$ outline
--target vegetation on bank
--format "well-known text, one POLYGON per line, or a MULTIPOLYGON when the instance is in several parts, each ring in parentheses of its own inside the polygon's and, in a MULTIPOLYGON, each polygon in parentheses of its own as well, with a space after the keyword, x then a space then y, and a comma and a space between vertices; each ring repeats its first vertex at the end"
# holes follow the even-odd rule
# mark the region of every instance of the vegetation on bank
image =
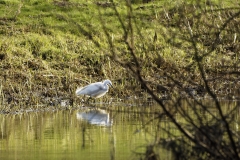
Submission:
POLYGON ((228 98, 235 98, 238 91, 239 85, 237 76, 239 72, 239 27, 238 1, 229 2, 215 1, 185 2, 154 1, 147 3, 140 1, 133 1, 130 8, 128 3, 124 2, 88 1, 61 0, 47 1, 31 0, 27 1, 3 0, 0 3, 0 33, 1 37, 0 52, 1 67, 0 74, 1 83, 0 84, 1 106, 5 106, 4 110, 12 109, 17 106, 58 105, 66 98, 70 104, 79 103, 75 95, 75 89, 86 84, 108 78, 113 81, 115 88, 106 97, 113 97, 123 98, 133 95, 141 96, 145 95, 144 91, 129 71, 124 65, 130 65, 132 60, 126 42, 130 39, 125 32, 132 33, 134 40, 134 49, 141 66, 141 73, 148 84, 159 96, 171 97, 172 94, 180 94, 186 96, 190 93, 194 93, 198 96, 205 96, 205 90, 197 64, 199 58, 207 74, 207 78, 217 94, 228 95, 228 98), (196 43, 194 49, 188 31, 194 32, 196 43), (125 27, 132 25, 132 31, 125 27), (199 55, 194 55, 197 48, 199 55), (236 15, 231 21, 231 15, 236 15), (227 21, 231 22, 225 25, 227 21))
POLYGON ((22 2, 11 0, 2 0, 0 4, 0 33, 1 37, 0 52, 1 67, 0 74, 0 100, 2 113, 7 113, 11 110, 15 110, 38 107, 42 105, 49 106, 57 106, 63 103, 73 105, 80 103, 80 99, 76 99, 75 92, 76 87, 107 78, 111 79, 115 87, 102 99, 119 98, 125 98, 129 96, 149 96, 157 102, 159 108, 155 111, 153 117, 149 121, 157 120, 159 129, 155 134, 156 140, 146 147, 146 159, 158 159, 158 154, 156 150, 160 145, 174 153, 177 158, 188 159, 239 159, 240 155, 239 134, 237 129, 239 124, 238 115, 240 85, 239 74, 240 34, 240 5, 238 0, 232 1, 211 0, 205 1, 149 1, 145 3, 139 0, 118 2, 107 1, 83 1, 65 0, 43 1, 31 0, 22 2), (174 135, 170 128, 165 128, 160 125, 166 116, 171 124, 175 126, 180 135, 174 135), (236 104, 226 109, 219 101, 221 99, 236 100, 236 104), (170 139, 159 137, 158 131, 168 133, 170 139), (190 107, 186 108, 182 101, 182 97, 191 97, 185 101, 190 107), (205 104, 201 98, 211 98, 211 104, 205 104), (184 119, 184 123, 178 122, 177 115, 184 119), (171 99, 171 101, 163 101, 163 99, 171 99))

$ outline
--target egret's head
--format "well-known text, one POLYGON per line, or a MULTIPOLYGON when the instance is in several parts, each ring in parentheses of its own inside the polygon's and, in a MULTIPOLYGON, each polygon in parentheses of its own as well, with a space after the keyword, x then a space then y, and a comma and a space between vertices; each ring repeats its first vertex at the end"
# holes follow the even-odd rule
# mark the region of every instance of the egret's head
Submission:
POLYGON ((104 80, 103 84, 104 82, 104 85, 107 85, 113 87, 112 84, 112 82, 111 81, 107 79, 108 80, 104 80))

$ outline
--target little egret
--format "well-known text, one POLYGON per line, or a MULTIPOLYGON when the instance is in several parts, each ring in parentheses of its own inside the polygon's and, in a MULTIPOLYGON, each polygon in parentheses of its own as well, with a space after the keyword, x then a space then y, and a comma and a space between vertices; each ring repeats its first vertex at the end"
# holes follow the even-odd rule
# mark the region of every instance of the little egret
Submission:
POLYGON ((102 82, 100 82, 92 83, 82 88, 78 88, 76 91, 76 95, 87 95, 91 97, 98 98, 103 96, 108 92, 109 86, 109 85, 112 86, 112 82, 111 81, 107 79, 102 82))
POLYGON ((77 113, 77 119, 88 121, 91 124, 102 126, 111 126, 113 124, 113 120, 111 118, 110 120, 110 115, 107 111, 103 110, 102 110, 96 109, 98 110, 93 110, 81 111, 77 113))

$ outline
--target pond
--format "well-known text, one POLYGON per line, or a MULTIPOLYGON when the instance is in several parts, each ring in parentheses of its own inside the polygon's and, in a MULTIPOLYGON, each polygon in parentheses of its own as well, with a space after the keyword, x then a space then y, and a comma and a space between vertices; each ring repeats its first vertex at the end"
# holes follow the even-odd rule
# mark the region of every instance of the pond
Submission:
MULTIPOLYGON (((49 111, 27 112, 16 114, 0 114, 0 159, 8 160, 9 159, 23 159, 27 160, 34 159, 49 159, 53 160, 66 159, 97 159, 101 160, 112 159, 120 160, 125 159, 138 159, 143 158, 146 152, 146 148, 160 138, 167 138, 166 133, 160 131, 160 128, 168 128, 168 131, 172 134, 178 135, 179 133, 174 125, 170 123, 168 118, 166 117, 161 118, 161 123, 159 123, 159 119, 155 119, 157 113, 161 112, 158 106, 125 106, 121 108, 101 107, 96 108, 92 107, 80 107, 76 109, 55 110, 49 111)), ((162 159, 173 159, 171 152, 160 148, 159 150, 162 159)), ((179 116, 178 120, 181 121, 181 118, 178 114, 175 116, 179 116)), ((188 109, 186 105, 186 112, 188 109)), ((216 112, 213 108, 214 113, 216 112)))
POLYGON ((152 114, 145 115, 133 112, 128 112, 110 111, 106 109, 101 109, 89 108, 85 108, 70 110, 60 110, 44 112, 28 112, 28 113, 0 115, 0 159, 49 159, 53 160, 56 159, 105 159, 137 159, 137 154, 144 153, 146 145, 152 141, 154 137, 151 133, 156 129, 150 123, 147 132, 142 130, 144 117, 148 117, 152 114))

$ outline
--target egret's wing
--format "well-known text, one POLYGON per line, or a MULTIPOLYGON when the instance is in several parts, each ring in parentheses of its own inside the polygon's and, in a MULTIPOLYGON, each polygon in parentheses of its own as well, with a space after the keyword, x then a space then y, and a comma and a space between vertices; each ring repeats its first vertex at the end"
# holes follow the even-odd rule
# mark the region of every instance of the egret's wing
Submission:
POLYGON ((91 96, 92 95, 97 93, 103 89, 102 84, 101 82, 96 82, 98 83, 93 83, 82 88, 77 89, 76 92, 77 95, 83 94, 91 96))
POLYGON ((80 95, 82 93, 80 93, 84 87, 80 87, 82 88, 77 88, 76 93, 75 91, 76 95, 80 95))

